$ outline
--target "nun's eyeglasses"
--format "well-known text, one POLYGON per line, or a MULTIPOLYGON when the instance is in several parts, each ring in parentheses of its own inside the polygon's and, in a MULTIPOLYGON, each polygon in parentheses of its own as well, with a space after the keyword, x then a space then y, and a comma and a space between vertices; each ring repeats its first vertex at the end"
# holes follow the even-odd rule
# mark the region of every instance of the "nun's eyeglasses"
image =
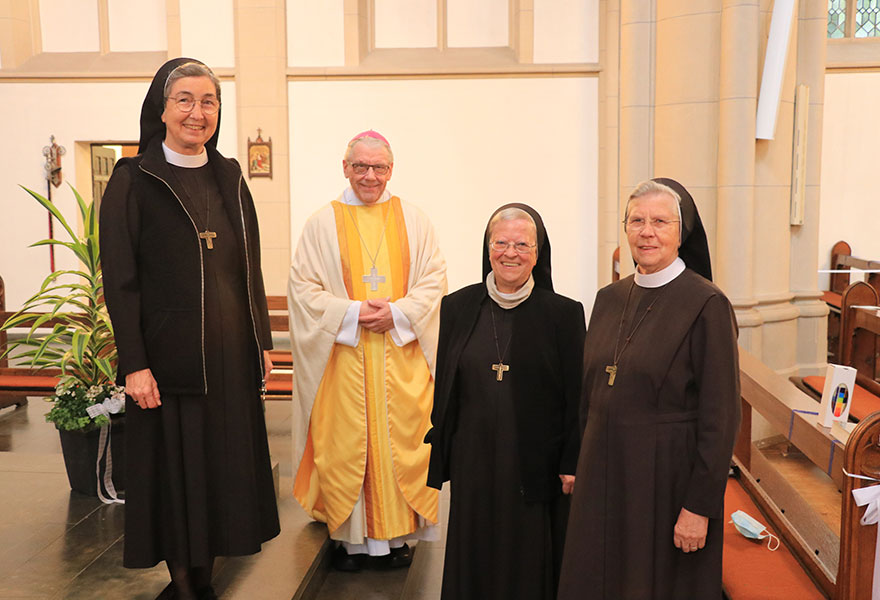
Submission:
POLYGON ((498 252, 506 252, 508 248, 512 246, 517 254, 529 254, 536 244, 529 244, 525 242, 510 242, 502 240, 495 240, 490 243, 491 250, 498 252))
POLYGON ((674 223, 680 222, 677 220, 655 218, 648 220, 643 218, 633 217, 623 222, 627 230, 640 231, 644 229, 649 222, 653 230, 661 231, 672 225, 674 223))
POLYGON ((220 108, 220 103, 216 98, 208 97, 197 101, 192 95, 182 94, 175 97, 169 97, 167 100, 173 101, 176 107, 180 112, 189 113, 194 109, 196 103, 199 102, 202 114, 211 115, 216 114, 220 108))

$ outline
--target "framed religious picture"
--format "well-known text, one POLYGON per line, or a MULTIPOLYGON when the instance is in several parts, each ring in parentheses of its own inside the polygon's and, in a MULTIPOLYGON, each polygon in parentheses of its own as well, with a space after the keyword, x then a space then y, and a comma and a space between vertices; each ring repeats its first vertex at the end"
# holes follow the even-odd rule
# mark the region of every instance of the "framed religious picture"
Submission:
POLYGON ((257 129, 258 134, 256 140, 252 141, 248 137, 248 174, 249 178, 260 177, 272 178, 272 142, 270 137, 268 141, 264 141, 261 136, 261 129, 257 129))

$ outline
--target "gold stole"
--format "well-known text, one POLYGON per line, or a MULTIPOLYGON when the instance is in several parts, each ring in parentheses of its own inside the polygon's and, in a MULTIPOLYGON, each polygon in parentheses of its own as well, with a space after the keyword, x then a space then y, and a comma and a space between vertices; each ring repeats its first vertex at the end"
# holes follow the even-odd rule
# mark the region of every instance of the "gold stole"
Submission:
MULTIPOLYGON (((387 540, 416 531, 418 526, 417 513, 433 523, 437 523, 438 492, 425 486, 430 450, 422 441, 429 427, 434 382, 418 342, 399 347, 392 341, 388 332, 379 335, 362 328, 357 348, 334 343, 312 410, 307 443, 294 486, 294 495, 314 518, 326 522, 332 533, 349 517, 363 487, 367 537, 387 540)), ((350 299, 356 300, 390 297, 392 302, 406 295, 410 267, 409 242, 399 198, 393 196, 389 201, 370 206, 348 206, 333 201, 344 283, 350 299), (362 278, 371 271, 370 253, 376 253, 377 274, 386 278, 375 291, 362 278)))

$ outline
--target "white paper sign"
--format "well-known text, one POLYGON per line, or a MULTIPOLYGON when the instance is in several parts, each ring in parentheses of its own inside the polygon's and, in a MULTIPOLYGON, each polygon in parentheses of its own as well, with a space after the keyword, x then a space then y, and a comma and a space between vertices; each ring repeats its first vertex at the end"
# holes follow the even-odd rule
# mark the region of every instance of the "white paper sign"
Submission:
POLYGON ((856 369, 848 366, 829 364, 826 373, 819 415, 818 423, 824 427, 830 428, 835 421, 847 422, 850 410, 856 378, 856 369))

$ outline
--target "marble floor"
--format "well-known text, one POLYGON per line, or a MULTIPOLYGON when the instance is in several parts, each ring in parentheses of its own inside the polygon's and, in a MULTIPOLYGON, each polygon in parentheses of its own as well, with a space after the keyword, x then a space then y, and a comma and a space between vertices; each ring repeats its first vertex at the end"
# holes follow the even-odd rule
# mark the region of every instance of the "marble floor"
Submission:
MULTIPOLYGON (((0 599, 153 599, 169 581, 164 564, 147 570, 131 570, 121 567, 124 508, 119 505, 104 505, 96 498, 69 491, 57 431, 42 418, 49 407, 40 398, 32 398, 25 407, 0 409, 0 599)), ((217 560, 214 587, 223 599, 372 600, 433 600, 439 597, 439 583, 443 558, 443 541, 418 546, 411 568, 397 571, 365 571, 353 574, 328 570, 329 545, 324 525, 312 522, 291 496, 290 433, 290 405, 285 402, 268 402, 266 412, 271 454, 278 470, 280 493, 278 503, 283 533, 265 544, 258 555, 217 560)))

